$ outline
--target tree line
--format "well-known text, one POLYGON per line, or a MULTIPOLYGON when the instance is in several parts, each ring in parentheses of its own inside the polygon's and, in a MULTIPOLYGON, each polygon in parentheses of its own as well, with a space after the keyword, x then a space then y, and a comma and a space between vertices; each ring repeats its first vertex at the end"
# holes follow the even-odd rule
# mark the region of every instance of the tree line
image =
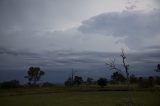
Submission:
MULTIPOLYGON (((108 84, 111 85, 115 85, 120 84, 118 85, 125 84, 126 84, 126 77, 122 74, 120 72, 116 71, 117 72, 113 72, 110 79, 105 78, 101 77, 96 80, 93 78, 89 77, 85 80, 84 81, 83 77, 77 75, 70 77, 64 81, 64 85, 67 87, 76 86, 84 85, 88 86, 93 85, 99 85, 101 87, 107 86, 108 84)), ((18 80, 5 81, 1 83, 0 82, 0 87, 3 88, 10 88, 27 87, 35 87, 33 86, 40 87, 49 87, 56 86, 56 84, 48 82, 45 82, 41 84, 36 83, 40 80, 40 78, 45 74, 40 68, 34 67, 30 67, 28 71, 27 72, 27 76, 23 77, 26 78, 28 81, 28 83, 23 85, 22 86, 18 80)), ((151 76, 147 77, 135 77, 137 76, 133 75, 134 74, 130 75, 130 83, 133 84, 137 85, 139 87, 143 88, 154 87, 156 85, 160 85, 160 78, 159 76, 155 77, 151 76)))

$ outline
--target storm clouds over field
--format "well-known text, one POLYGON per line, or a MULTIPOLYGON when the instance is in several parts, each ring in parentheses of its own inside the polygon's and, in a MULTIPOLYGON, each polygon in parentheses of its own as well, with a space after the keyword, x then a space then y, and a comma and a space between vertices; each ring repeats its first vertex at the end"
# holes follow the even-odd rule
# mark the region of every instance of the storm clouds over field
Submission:
POLYGON ((2 77, 5 72, 19 70, 25 72, 29 66, 38 66, 47 71, 55 71, 54 74, 59 73, 58 70, 68 73, 72 69, 78 70, 78 73, 82 75, 94 76, 102 76, 101 71, 107 70, 104 63, 111 58, 116 58, 117 64, 121 63, 120 56, 121 47, 125 49, 132 72, 142 75, 156 75, 153 71, 155 67, 160 61, 160 8, 160 4, 158 0, 87 0, 41 0, 1 0, 0 5, 0 73, 2 77))

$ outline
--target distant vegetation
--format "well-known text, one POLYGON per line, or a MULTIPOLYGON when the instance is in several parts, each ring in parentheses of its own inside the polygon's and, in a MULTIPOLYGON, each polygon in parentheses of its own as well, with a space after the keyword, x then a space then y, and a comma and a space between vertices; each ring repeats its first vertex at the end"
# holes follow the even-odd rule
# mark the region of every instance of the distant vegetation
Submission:
MULTIPOLYGON (((85 80, 81 77, 76 75, 73 79, 73 82, 71 77, 69 77, 64 83, 64 85, 68 87, 68 86, 72 87, 70 86, 74 86, 87 85, 85 86, 97 85, 101 87, 107 86, 108 84, 111 85, 124 85, 126 84, 126 80, 123 75, 119 73, 120 74, 116 74, 119 72, 113 72, 112 76, 111 74, 111 79, 109 80, 106 78, 100 78, 96 80, 92 79, 94 78, 89 77, 85 80)), ((157 85, 159 85, 160 87, 160 78, 159 76, 153 77, 154 76, 144 77, 136 77, 135 75, 131 75, 130 78, 130 83, 134 85, 137 85, 137 87, 142 88, 151 88, 157 85)), ((12 80, 8 81, 5 81, 1 83, 0 84, 0 88, 11 88, 28 87, 32 85, 30 83, 26 85, 27 84, 21 85, 23 84, 20 84, 18 80, 12 80)), ((49 82, 43 82, 45 83, 36 84, 37 88, 38 86, 41 87, 52 87, 56 86, 56 84, 49 82)))

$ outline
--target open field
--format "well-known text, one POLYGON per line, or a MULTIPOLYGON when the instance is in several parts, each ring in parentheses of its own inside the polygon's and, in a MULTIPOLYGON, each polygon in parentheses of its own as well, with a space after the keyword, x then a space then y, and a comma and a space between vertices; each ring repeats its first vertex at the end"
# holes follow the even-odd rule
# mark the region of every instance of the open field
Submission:
MULTIPOLYGON (((125 91, 125 86, 123 89, 123 87, 119 90, 113 87, 107 87, 102 89, 98 87, 73 87, 69 88, 63 87, 51 87, 49 88, 27 88, 7 89, 0 89, 0 106, 124 106, 127 101, 127 95, 128 91, 125 91)), ((133 94, 133 99, 136 106, 160 106, 160 91, 155 89, 147 89, 145 90, 134 90, 132 94, 133 94)))

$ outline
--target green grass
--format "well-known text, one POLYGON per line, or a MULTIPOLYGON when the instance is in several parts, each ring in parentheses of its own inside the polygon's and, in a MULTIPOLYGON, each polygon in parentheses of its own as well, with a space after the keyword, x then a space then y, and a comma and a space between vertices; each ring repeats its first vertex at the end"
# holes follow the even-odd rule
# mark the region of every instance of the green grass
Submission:
MULTIPOLYGON (((127 101, 127 96, 128 92, 126 91, 108 91, 110 90, 105 91, 108 87, 102 89, 96 86, 95 87, 91 86, 87 87, 83 86, 84 87, 68 87, 70 88, 62 87, 40 88, 28 88, 8 89, 0 89, 0 106, 126 106, 125 104, 127 101)), ((149 90, 151 89, 143 91, 139 90, 137 90, 133 91, 133 100, 136 105, 137 106, 160 106, 160 91, 158 90, 149 90)), ((109 89, 113 88, 110 85, 109 89)))

